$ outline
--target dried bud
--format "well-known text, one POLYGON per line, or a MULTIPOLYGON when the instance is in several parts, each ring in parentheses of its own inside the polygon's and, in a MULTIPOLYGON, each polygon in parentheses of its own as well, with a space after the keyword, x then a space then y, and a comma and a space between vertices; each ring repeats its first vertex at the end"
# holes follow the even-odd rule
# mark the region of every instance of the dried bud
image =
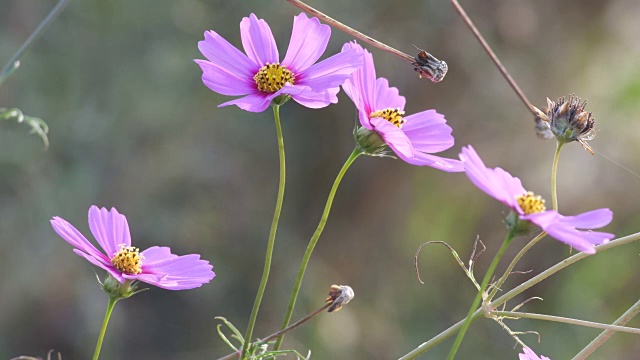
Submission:
POLYGON ((431 80, 432 82, 437 83, 443 80, 448 70, 448 66, 446 62, 438 59, 429 53, 424 50, 415 47, 419 51, 415 58, 415 61, 411 63, 414 67, 414 70, 419 73, 420 78, 425 77, 431 80))
POLYGON ((327 312, 339 311, 342 307, 342 306, 348 303, 352 300, 354 296, 354 292, 351 287, 343 285, 332 285, 330 289, 329 296, 326 300, 327 303, 332 303, 327 312))
POLYGON ((579 98, 572 95, 567 100, 563 97, 554 102, 547 98, 547 111, 545 112, 533 107, 537 114, 536 119, 536 131, 538 135, 546 139, 551 137, 552 133, 559 141, 564 142, 578 141, 587 150, 593 154, 593 151, 585 142, 594 138, 596 133, 594 129, 595 121, 590 112, 584 111, 587 103, 579 98))

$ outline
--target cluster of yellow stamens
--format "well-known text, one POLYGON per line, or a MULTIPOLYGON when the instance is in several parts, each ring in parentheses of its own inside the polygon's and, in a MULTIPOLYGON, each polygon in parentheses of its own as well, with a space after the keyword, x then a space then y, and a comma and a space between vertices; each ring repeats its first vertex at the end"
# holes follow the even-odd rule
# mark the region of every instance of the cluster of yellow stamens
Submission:
POLYGON ((536 213, 542 212, 546 210, 545 204, 545 200, 541 196, 537 196, 532 192, 527 192, 527 193, 516 197, 517 202, 520 207, 526 215, 536 213))
POLYGON ((374 111, 368 116, 371 118, 377 118, 375 117, 383 118, 391 123, 397 127, 401 129, 403 124, 407 121, 403 117, 405 112, 398 108, 394 109, 390 108, 386 108, 388 109, 374 111))
POLYGON ((265 92, 275 92, 281 89, 287 83, 293 85, 295 81, 295 76, 291 71, 277 63, 272 64, 268 63, 265 66, 261 67, 254 77, 256 83, 259 90, 265 92))
POLYGON ((126 274, 138 274, 142 272, 141 268, 142 264, 143 255, 139 254, 139 249, 131 246, 127 247, 121 244, 121 249, 115 254, 111 260, 112 265, 119 271, 126 274))

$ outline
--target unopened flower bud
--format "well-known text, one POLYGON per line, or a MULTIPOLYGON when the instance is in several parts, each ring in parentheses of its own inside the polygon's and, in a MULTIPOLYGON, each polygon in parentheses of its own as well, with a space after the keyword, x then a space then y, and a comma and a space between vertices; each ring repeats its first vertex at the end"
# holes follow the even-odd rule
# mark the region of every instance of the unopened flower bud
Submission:
POLYGON ((387 145, 379 134, 375 131, 370 130, 364 127, 360 126, 355 129, 353 135, 358 147, 360 151, 367 155, 374 156, 386 156, 387 151, 387 145))
POLYGON ((133 282, 132 280, 126 280, 123 284, 110 275, 108 275, 104 282, 100 283, 103 289, 107 294, 110 298, 121 299, 127 298, 146 289, 138 290, 138 284, 133 282))

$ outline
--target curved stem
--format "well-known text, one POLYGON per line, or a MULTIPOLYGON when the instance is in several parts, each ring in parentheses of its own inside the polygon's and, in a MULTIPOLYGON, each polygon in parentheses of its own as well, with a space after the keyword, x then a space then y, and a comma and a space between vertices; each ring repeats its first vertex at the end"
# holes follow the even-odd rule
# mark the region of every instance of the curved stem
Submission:
POLYGON ((522 312, 504 311, 492 311, 492 315, 515 318, 526 318, 538 320, 550 321, 569 324, 593 328, 604 329, 614 331, 631 333, 636 334, 640 334, 640 329, 606 324, 598 323, 570 318, 548 315, 522 312))
MULTIPOLYGON (((501 305, 510 300, 514 297, 530 288, 563 269, 573 264, 590 256, 590 254, 580 252, 560 262, 520 285, 511 290, 491 303, 492 308, 496 308, 501 305)), ((596 246, 596 252, 599 253, 613 248, 640 240, 640 232, 613 240, 608 243, 602 245, 596 246)))
POLYGON ((448 356, 448 360, 452 360, 454 357, 462 341, 474 315, 474 313, 480 304, 482 299, 482 296, 485 291, 490 280, 501 258, 514 236, 514 233, 511 229, 507 234, 502 244, 489 267, 482 282, 481 287, 473 301, 466 318, 450 351, 448 356))
POLYGON ((558 141, 556 149, 552 166, 551 181, 551 191, 553 211, 554 210, 558 211, 557 188, 557 170, 559 161, 560 151, 564 144, 562 141, 558 141))
POLYGON ((12 73, 16 70, 19 65, 18 60, 30 45, 42 35, 47 28, 52 22, 66 6, 71 0, 60 0, 56 5, 42 21, 14 54, 4 67, 0 71, 0 84, 12 73))
MULTIPOLYGON (((326 202, 320 221, 315 231, 310 240, 302 259, 293 288, 286 313, 282 324, 281 329, 287 328, 292 315, 306 269, 313 251, 323 231, 327 221, 336 192, 343 177, 351 165, 362 153, 356 147, 346 161, 335 179, 326 202)), ((274 351, 279 350, 285 335, 281 335, 277 340, 274 346, 274 351)))
MULTIPOLYGON (((589 256, 589 254, 582 253, 578 253, 553 266, 513 289, 489 304, 488 307, 492 308, 496 308, 554 274, 575 263, 589 256)), ((430 340, 420 345, 399 359, 406 360, 413 359, 427 351, 436 345, 457 332, 462 326, 465 319, 463 319, 430 340)), ((595 247, 598 254, 604 251, 640 240, 640 232, 613 240, 606 244, 595 247)), ((483 309, 478 309, 472 315, 472 321, 480 317, 482 314, 483 309)))
MULTIPOLYGON (((616 331, 607 329, 600 334, 573 358, 573 360, 581 360, 585 359, 590 355, 613 335, 616 331)), ((625 324, 638 314, 640 311, 640 299, 611 325, 619 325, 620 326, 625 324)))
POLYGON ((114 297, 110 297, 109 300, 106 311, 102 326, 98 340, 94 351, 93 360, 98 360, 100 353, 103 341, 106 331, 108 323, 114 307, 118 299, 114 297))
POLYGON ((253 332, 259 309, 266 287, 270 271, 272 256, 278 224, 282 207, 284 194, 286 173, 284 145, 279 112, 279 104, 273 107, 279 153, 280 173, 277 199, 268 240, 264 267, 262 277, 252 310, 247 330, 245 335, 245 339, 242 352, 242 360, 247 358, 247 351, 252 342, 253 332))
POLYGON ((520 250, 509 265, 503 275, 498 281, 488 296, 488 300, 490 301, 500 289, 506 280, 517 263, 524 254, 540 240, 548 234, 546 232, 542 232, 533 239, 520 250))
POLYGON ((475 26, 465 11, 457 0, 449 0, 455 9, 481 45, 485 51, 494 63, 499 71, 503 76, 513 90, 530 112, 535 116, 537 115, 531 103, 515 81, 511 76, 479 31, 475 26))

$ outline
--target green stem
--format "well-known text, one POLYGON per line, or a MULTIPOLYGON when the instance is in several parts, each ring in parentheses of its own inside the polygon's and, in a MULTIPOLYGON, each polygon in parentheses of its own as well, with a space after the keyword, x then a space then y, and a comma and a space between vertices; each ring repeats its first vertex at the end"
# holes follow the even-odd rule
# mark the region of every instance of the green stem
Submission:
MULTIPOLYGON (((573 360, 584 360, 590 355, 613 335, 616 331, 607 329, 600 334, 573 358, 573 360)), ((640 311, 640 300, 639 300, 612 324, 621 326, 625 324, 638 314, 640 311)))
POLYGON ((452 347, 448 356, 448 360, 453 360, 457 351, 474 316, 474 313, 480 304, 482 299, 482 296, 486 289, 500 260, 508 246, 511 242, 515 235, 513 231, 509 230, 501 246, 495 256, 482 282, 480 290, 476 295, 465 320, 452 347))
MULTIPOLYGON (((410 352, 398 359, 401 360, 409 360, 414 359, 418 356, 434 347, 451 336, 458 332, 465 322, 466 318, 461 320, 447 329, 437 335, 410 352)), ((482 310, 478 309, 473 313, 471 321, 472 322, 482 317, 482 310)))
MULTIPOLYGON (((333 184, 328 197, 319 223, 307 247, 300 265, 290 298, 287 310, 282 324, 281 329, 285 329, 289 325, 300 289, 305 272, 313 251, 323 231, 327 221, 336 192, 342 179, 346 172, 359 155, 363 155, 362 151, 355 148, 340 170, 333 184)), ((281 335, 277 340, 274 346, 274 351, 279 350, 285 335, 281 335)))
POLYGON ((640 329, 621 326, 598 323, 570 318, 548 315, 522 312, 504 311, 494 311, 490 314, 498 316, 516 318, 526 318, 538 320, 558 322, 586 327, 602 329, 636 334, 640 334, 640 329))
POLYGON ((56 5, 31 34, 18 50, 14 54, 4 67, 0 71, 0 84, 12 73, 16 70, 19 65, 18 60, 26 50, 37 38, 43 34, 47 27, 59 14, 68 4, 70 0, 60 0, 56 5))
POLYGON ((242 360, 247 358, 247 351, 252 342, 253 332, 259 309, 266 287, 270 271, 273 250, 275 242, 275 238, 283 201, 285 186, 285 180, 286 174, 284 145, 279 112, 279 104, 273 107, 279 153, 280 172, 279 185, 277 199, 268 241, 263 272, 262 277, 252 310, 247 330, 245 336, 242 354, 242 360))
POLYGON ((500 289, 506 280, 517 263, 528 250, 540 240, 548 234, 546 232, 542 232, 533 239, 522 249, 518 253, 514 258, 507 268, 503 275, 498 281, 492 290, 487 298, 490 301, 500 289))
POLYGON ((559 160, 560 153, 562 148, 565 143, 562 141, 558 140, 553 162, 552 166, 551 181, 551 191, 553 211, 554 210, 558 211, 557 186, 557 172, 559 160))
MULTIPOLYGON (((592 255, 580 252, 568 258, 563 260, 527 281, 516 287, 503 295, 491 303, 492 308, 496 308, 510 300, 519 294, 539 283, 563 269, 592 255)), ((596 250, 598 254, 604 251, 640 240, 640 232, 613 240, 605 244, 597 246, 596 250)))
MULTIPOLYGON (((578 253, 562 261, 513 289, 489 304, 488 307, 494 309, 498 307, 552 275, 577 262, 588 257, 590 254, 578 253)), ((408 360, 413 359, 427 351, 442 341, 456 333, 462 327, 463 323, 466 319, 463 319, 430 340, 420 345, 407 354, 400 358, 400 360, 408 360), (434 342, 435 338, 439 341, 434 342)), ((595 247, 598 254, 604 251, 640 240, 640 232, 613 240, 606 244, 595 247)), ((472 316, 472 321, 480 317, 483 313, 483 309, 477 309, 472 316)))
POLYGON ((115 305, 119 298, 114 297, 110 297, 109 300, 106 311, 102 326, 96 347, 93 356, 93 360, 98 360, 100 353, 105 333, 106 333, 107 326, 111 315, 115 305))

